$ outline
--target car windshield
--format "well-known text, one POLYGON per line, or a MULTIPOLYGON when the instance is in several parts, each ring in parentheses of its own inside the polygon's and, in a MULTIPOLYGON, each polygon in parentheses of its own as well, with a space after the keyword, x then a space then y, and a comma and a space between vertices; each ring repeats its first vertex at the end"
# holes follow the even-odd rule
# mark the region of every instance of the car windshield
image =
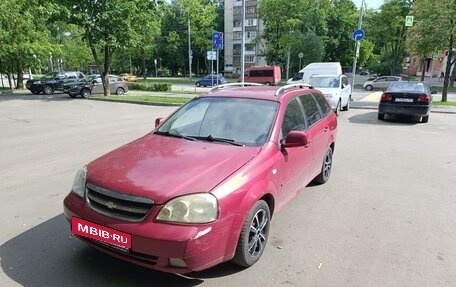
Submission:
POLYGON ((386 91, 389 92, 422 92, 420 93, 426 92, 426 89, 424 84, 423 83, 405 82, 400 81, 398 82, 394 82, 390 84, 386 91))
POLYGON ((261 146, 267 141, 278 109, 278 103, 274 101, 240 98, 225 98, 206 97, 195 99, 189 102, 170 117, 155 133, 170 136, 179 136, 187 139, 208 141, 247 146, 261 146))
POLYGON ((59 73, 53 72, 51 72, 46 74, 40 79, 54 79, 57 75, 59 73))
POLYGON ((335 88, 339 87, 339 78, 337 77, 327 76, 329 77, 311 77, 308 82, 308 84, 312 85, 313 87, 322 88, 328 88, 332 87, 335 88))

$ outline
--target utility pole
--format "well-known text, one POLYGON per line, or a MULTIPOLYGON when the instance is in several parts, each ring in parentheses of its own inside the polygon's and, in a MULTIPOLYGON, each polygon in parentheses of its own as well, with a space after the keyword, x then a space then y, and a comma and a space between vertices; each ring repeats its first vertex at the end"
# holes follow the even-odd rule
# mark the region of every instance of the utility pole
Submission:
MULTIPOLYGON (((353 89, 355 84, 355 79, 356 71, 357 59, 359 52, 359 40, 356 39, 356 35, 354 41, 355 41, 354 52, 354 58, 353 63, 352 76, 351 93, 353 93, 353 89)), ((359 12, 359 19, 358 24, 357 31, 361 30, 362 20, 364 10, 367 10, 366 3, 365 5, 365 0, 362 0, 359 12)))
POLYGON ((191 69, 192 65, 192 58, 191 41, 191 37, 190 32, 191 34, 190 19, 190 14, 189 9, 187 10, 188 16, 188 52, 189 70, 189 78, 191 81, 192 77, 192 73, 191 69))
POLYGON ((242 28, 241 51, 241 82, 244 83, 245 81, 245 0, 242 0, 242 28))

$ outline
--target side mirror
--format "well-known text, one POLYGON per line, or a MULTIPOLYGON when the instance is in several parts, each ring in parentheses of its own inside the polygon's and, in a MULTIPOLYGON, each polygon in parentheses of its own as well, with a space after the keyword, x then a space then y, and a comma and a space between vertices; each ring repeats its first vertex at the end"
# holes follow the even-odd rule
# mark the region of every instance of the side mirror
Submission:
POLYGON ((157 118, 155 120, 155 129, 157 127, 162 123, 164 119, 161 117, 157 118))
POLYGON ((290 131, 287 135, 284 141, 282 146, 285 148, 291 147, 308 146, 309 142, 309 141, 308 137, 306 133, 302 131, 290 131))

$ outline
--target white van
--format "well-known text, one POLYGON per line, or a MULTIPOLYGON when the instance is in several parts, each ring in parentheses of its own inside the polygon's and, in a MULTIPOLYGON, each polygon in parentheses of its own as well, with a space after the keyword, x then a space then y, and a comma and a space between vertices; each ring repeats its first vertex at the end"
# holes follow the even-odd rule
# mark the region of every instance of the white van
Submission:
POLYGON ((311 63, 306 66, 302 69, 292 78, 288 79, 287 84, 298 83, 307 83, 308 79, 313 75, 342 75, 342 68, 340 62, 320 62, 318 63, 311 63))

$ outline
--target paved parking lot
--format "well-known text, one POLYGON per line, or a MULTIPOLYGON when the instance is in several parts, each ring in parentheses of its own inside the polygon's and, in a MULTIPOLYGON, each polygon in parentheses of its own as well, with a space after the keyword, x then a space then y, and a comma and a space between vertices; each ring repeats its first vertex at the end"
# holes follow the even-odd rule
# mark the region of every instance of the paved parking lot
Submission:
POLYGON ((153 129, 155 117, 168 115, 176 107, 157 107, 82 100, 53 95, 49 97, 0 96, 0 230, 1 286, 264 286, 456 286, 456 195, 454 185, 456 170, 456 114, 433 113, 428 124, 419 124, 408 118, 379 122, 375 110, 357 109, 341 113, 332 176, 327 184, 319 186, 312 185, 303 190, 295 200, 273 218, 268 246, 261 260, 249 269, 243 270, 229 263, 185 277, 151 271, 119 261, 93 250, 72 237, 62 214, 62 200, 69 190, 75 173, 80 166, 114 148, 130 141, 153 129))

